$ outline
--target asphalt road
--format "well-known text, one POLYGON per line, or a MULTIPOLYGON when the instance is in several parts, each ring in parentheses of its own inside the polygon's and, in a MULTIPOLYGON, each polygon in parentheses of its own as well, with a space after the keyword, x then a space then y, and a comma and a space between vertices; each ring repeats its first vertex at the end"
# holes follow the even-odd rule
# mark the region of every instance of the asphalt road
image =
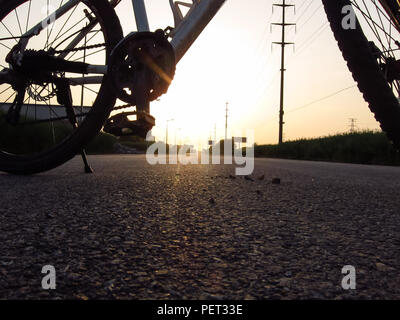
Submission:
POLYGON ((234 167, 227 165, 147 165, 144 156, 91 156, 90 160, 96 172, 91 175, 83 175, 81 160, 77 158, 61 167, 46 173, 27 177, 0 174, 0 299, 271 299, 400 299, 400 168, 265 159, 257 160, 252 179, 234 178, 234 167), (56 271, 56 290, 42 290, 43 265, 53 265, 56 271), (353 265, 356 271, 356 290, 346 290, 341 287, 344 265, 353 265), (281 178, 281 184, 272 184, 272 178, 281 178))

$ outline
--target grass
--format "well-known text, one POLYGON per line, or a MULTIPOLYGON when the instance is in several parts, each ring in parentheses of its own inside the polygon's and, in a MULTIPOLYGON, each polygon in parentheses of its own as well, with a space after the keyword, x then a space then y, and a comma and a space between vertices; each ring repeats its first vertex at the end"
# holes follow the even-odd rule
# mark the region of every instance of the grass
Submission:
POLYGON ((265 157, 304 160, 326 161, 352 163, 365 164, 390 165, 400 165, 400 154, 394 147, 383 132, 371 131, 361 131, 363 132, 346 133, 311 139, 302 139, 286 142, 281 145, 255 145, 255 157, 265 157))
POLYGON ((55 141, 61 141, 68 133, 69 129, 61 123, 55 123, 53 128, 47 124, 37 124, 21 126, 13 126, 8 124, 5 119, 0 117, 0 143, 1 149, 6 150, 11 153, 19 154, 30 153, 35 153, 45 149, 52 145, 53 145, 53 132, 55 141))
MULTIPOLYGON (((281 145, 255 145, 255 157, 263 157, 308 160, 340 162, 366 164, 393 165, 400 165, 400 155, 383 132, 369 131, 347 133, 312 139, 302 139, 286 142, 281 145)), ((0 118, 0 148, 11 153, 21 154, 38 152, 47 148, 53 144, 53 131, 56 141, 61 141, 69 132, 68 126, 62 123, 54 123, 54 129, 47 124, 39 124, 13 127, 5 122, 4 118, 0 118)), ((133 136, 116 138, 117 137, 101 132, 86 146, 86 151, 90 154, 114 154, 114 144, 118 143, 145 152, 152 142, 148 142, 141 138, 133 136)))
POLYGON ((92 142, 88 145, 86 149, 89 154, 114 154, 114 144, 118 143, 127 147, 136 149, 137 151, 146 152, 148 148, 153 142, 148 142, 141 138, 136 136, 126 136, 118 138, 112 135, 102 132, 100 132, 92 142))
MULTIPOLYGON (((5 114, 0 111, 0 148, 10 153, 19 154, 23 154, 36 153, 45 150, 54 145, 53 134, 56 142, 60 142, 64 138, 70 133, 72 129, 69 124, 55 121, 53 127, 46 123, 33 124, 24 126, 19 125, 15 127, 8 124, 2 116, 5 114)), ((112 135, 102 132, 100 132, 85 148, 88 154, 114 154, 114 145, 117 143, 145 152, 152 142, 147 142, 141 138, 133 136, 118 138, 112 135)))
POLYGON ((118 142, 123 145, 131 148, 135 148, 137 150, 142 152, 146 152, 149 146, 153 144, 154 142, 147 141, 144 139, 137 136, 124 136, 119 138, 118 139, 117 143, 118 142))

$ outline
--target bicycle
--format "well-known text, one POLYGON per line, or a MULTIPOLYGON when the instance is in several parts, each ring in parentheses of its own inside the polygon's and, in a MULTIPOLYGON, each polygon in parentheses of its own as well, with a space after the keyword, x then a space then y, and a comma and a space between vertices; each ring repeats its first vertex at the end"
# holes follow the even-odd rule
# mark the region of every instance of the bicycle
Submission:
MULTIPOLYGON (((91 171, 83 147, 102 129, 115 135, 132 134, 144 137, 156 122, 150 114, 150 103, 165 93, 174 77, 176 65, 222 6, 226 0, 192 0, 188 2, 169 0, 175 26, 150 32, 144 0, 132 0, 137 30, 124 37, 119 20, 114 9, 122 0, 0 0, 0 65, 3 69, 0 75, 0 170, 16 174, 32 174, 55 168, 81 153, 87 173, 91 171), (123 110, 136 106, 136 110, 109 117, 112 110, 123 110), (32 8, 44 8, 45 19, 32 8), (187 13, 183 15, 182 6, 188 7, 187 13), (115 107, 117 100, 125 104, 115 107), (89 100, 94 101, 90 106, 86 105, 89 100)), ((380 14, 377 20, 359 6, 366 1, 340 0, 336 1, 322 0, 332 29, 355 80, 383 129, 396 145, 400 147, 400 130, 396 127, 400 120, 398 94, 400 74, 396 56, 400 46, 391 33, 400 31, 398 15, 399 3, 395 1, 369 1, 367 6, 374 7, 380 14), (357 13, 376 28, 377 23, 388 41, 388 47, 383 46, 380 35, 375 42, 369 39, 370 33, 365 32, 365 24, 357 23, 355 29, 347 30, 342 28, 343 6, 351 5, 357 13)))
POLYGON ((400 4, 398 0, 360 0, 340 0, 336 1, 322 0, 332 30, 345 60, 359 88, 380 126, 397 148, 400 149, 400 108, 399 104, 400 88, 400 62, 399 58, 400 48, 400 4), (355 28, 343 28, 343 8, 350 6, 356 15, 355 28))

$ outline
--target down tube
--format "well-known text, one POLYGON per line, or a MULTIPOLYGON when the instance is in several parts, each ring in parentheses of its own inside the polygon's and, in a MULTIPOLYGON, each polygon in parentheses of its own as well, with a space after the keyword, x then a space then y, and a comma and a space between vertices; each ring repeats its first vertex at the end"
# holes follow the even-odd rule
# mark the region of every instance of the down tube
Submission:
POLYGON ((176 59, 177 64, 208 24, 214 17, 225 2, 227 0, 201 0, 198 5, 182 22, 178 27, 172 40, 171 43, 175 51, 176 59))

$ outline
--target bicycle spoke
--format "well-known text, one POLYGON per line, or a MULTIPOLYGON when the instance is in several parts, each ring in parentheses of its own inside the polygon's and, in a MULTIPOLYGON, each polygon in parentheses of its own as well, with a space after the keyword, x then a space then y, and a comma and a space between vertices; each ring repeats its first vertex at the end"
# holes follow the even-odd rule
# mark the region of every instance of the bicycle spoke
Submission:
MULTIPOLYGON (((48 43, 48 48, 51 48, 58 39, 59 39, 73 29, 80 23, 86 19, 86 17, 80 20, 73 26, 66 30, 63 34, 56 38, 49 44, 48 43)), ((70 35, 59 44, 54 48, 56 48, 60 46, 62 44, 67 40, 73 36, 80 33, 84 28, 81 29, 70 35)))
POLYGON ((0 95, 4 93, 13 87, 11 86, 10 86, 4 90, 1 92, 0 91, 0 95))
MULTIPOLYGON (((382 28, 384 29, 385 27, 380 13, 378 9, 378 5, 377 7, 375 1, 372 2, 374 2, 378 17, 381 23, 382 28)), ((390 37, 389 36, 390 34, 385 33, 385 36, 390 48, 390 39, 389 41, 390 37)))
MULTIPOLYGON (((99 30, 95 32, 95 34, 90 37, 87 41, 88 43, 102 30, 99 30)), ((69 56, 69 59, 73 59, 71 58, 79 51, 74 51, 76 52, 72 52, 71 56, 69 56)), ((74 61, 76 61, 75 59, 74 61)))
MULTIPOLYGON (((55 40, 52 42, 53 43, 49 45, 48 40, 49 40, 51 35, 53 32, 55 25, 55 23, 54 23, 50 31, 47 42, 46 43, 45 48, 46 50, 50 48, 51 48, 51 47, 55 40)), ((63 4, 64 0, 61 0, 60 4, 58 8, 61 8, 62 4, 63 4)), ((69 30, 65 31, 68 32, 68 31, 69 30)))
POLYGON ((6 104, 6 102, 7 104, 9 100, 15 95, 16 95, 16 92, 14 92, 0 105, 2 106, 6 104))
POLYGON ((23 33, 22 30, 19 18, 17 11, 17 9, 14 9, 14 10, 18 24, 18 25, 20 32, 21 37, 23 33))
POLYGON ((17 43, 19 42, 17 41, 15 36, 14 35, 3 22, 2 20, 1 23, 5 28, 11 36, 16 42, 17 43))
MULTIPOLYGON (((70 35, 61 42, 55 47, 52 49, 56 50, 65 42, 72 38, 72 37, 76 36, 81 32, 83 32, 84 28, 83 28, 79 30, 70 35)), ((102 30, 92 30, 87 32, 88 34, 90 33, 99 32, 102 30)), ((51 46, 52 45, 49 45, 49 49, 51 46)))
POLYGON ((86 58, 95 54, 105 51, 105 48, 101 48, 103 49, 99 49, 99 50, 83 56, 77 59, 71 60, 74 61, 78 61, 84 59, 86 56, 86 58))
POLYGON ((30 0, 29 3, 28 11, 27 16, 26 25, 25 32, 29 31, 28 30, 30 16, 31 8, 32 0, 30 0))
MULTIPOLYGON (((399 48, 392 48, 394 43, 398 44, 399 34, 399 31, 390 17, 389 13, 382 7, 378 1, 374 0, 369 1, 361 0, 355 0, 350 2, 355 9, 359 21, 366 36, 369 41, 373 42, 380 52, 380 57, 378 58, 378 62, 382 67, 383 72, 387 72, 385 68, 388 58, 399 60, 398 58, 400 53, 399 48)), ((396 79, 394 82, 389 83, 394 93, 398 96, 400 95, 400 87, 399 83, 396 79)))
POLYGON ((353 4, 359 11, 362 15, 365 21, 369 26, 371 30, 374 34, 378 41, 382 44, 380 37, 376 30, 376 27, 374 26, 375 22, 370 19, 363 11, 358 5, 353 2, 353 4), (372 22, 372 26, 371 24, 372 22))
MULTIPOLYGON (((84 85, 82 85, 85 89, 97 95, 99 92, 100 91, 96 91, 84 85)), ((72 82, 74 82, 73 80, 72 82)), ((75 83, 77 83, 76 81, 75 83)))
MULTIPOLYGON (((375 30, 375 32, 377 36, 379 41, 382 45, 383 46, 382 40, 381 39, 379 35, 379 33, 376 27, 377 27, 377 23, 373 20, 370 20, 373 22, 373 26, 375 30)), ((363 3, 369 17, 371 17, 371 15, 367 6, 365 2, 365 0, 362 0, 363 3)))
MULTIPOLYGON (((11 83, 0 84, 0 138, 0 167, 2 154, 7 153, 14 157, 25 156, 30 159, 34 156, 52 154, 56 147, 63 148, 69 144, 85 140, 83 134, 94 130, 106 116, 102 110, 102 106, 109 108, 108 103, 114 99, 99 100, 99 92, 106 89, 104 82, 95 83, 91 80, 86 83, 64 87, 74 73, 60 70, 56 72, 46 68, 41 68, 40 64, 30 63, 32 69, 26 72, 22 69, 14 68, 16 61, 11 59, 6 62, 6 57, 18 57, 8 55, 18 42, 24 43, 24 49, 31 55, 29 59, 35 59, 38 52, 43 56, 47 54, 70 62, 82 61, 92 65, 105 65, 108 52, 106 46, 114 46, 122 38, 122 30, 110 32, 115 24, 107 20, 112 12, 94 1, 80 1, 68 3, 64 0, 23 0, 12 7, 0 17, 0 67, 10 75, 2 77, 11 83), (29 37, 25 35, 36 25, 41 28, 39 33, 29 37), (52 18, 52 13, 58 10, 62 14, 48 21, 42 19, 46 16, 52 18), (68 101, 67 90, 71 91, 71 107, 68 101), (14 77, 24 77, 19 81, 14 84, 14 77), (16 91, 16 83, 24 87, 16 91), (78 125, 74 124, 74 114, 78 125), (14 143, 13 134, 18 142, 14 143), (25 37, 28 41, 20 41, 25 37), (40 27, 42 22, 47 25, 40 27), (81 127, 86 126, 87 132, 81 127)), ((77 82, 81 81, 79 76, 77 82)))
MULTIPOLYGON (((385 37, 387 36, 390 40, 391 41, 395 42, 396 40, 392 35, 392 34, 387 32, 384 27, 382 27, 376 23, 372 16, 369 14, 364 12, 360 6, 355 1, 351 1, 352 5, 357 9, 359 13, 363 16, 365 23, 367 23, 370 28, 370 29, 374 34, 376 38, 382 46, 384 49, 385 47, 379 34, 378 29, 383 33, 384 33, 385 37)), ((385 15, 385 17, 388 21, 393 27, 393 24, 389 18, 385 15)), ((384 12, 380 8, 378 9, 381 14, 384 12)), ((375 2, 374 0, 374 5, 378 6, 375 2)), ((365 1, 363 0, 364 5, 365 5, 365 1)), ((367 7, 368 13, 369 11, 367 7)))
POLYGON ((1 45, 9 50, 11 50, 11 48, 4 44, 0 42, 0 46, 1 45))
POLYGON ((52 26, 51 30, 48 32, 47 40, 45 45, 44 48, 46 50, 49 48, 48 45, 49 40, 54 29, 55 25, 55 23, 53 23, 52 26))
POLYGON ((56 41, 59 37, 60 34, 70 19, 74 13, 78 6, 77 4, 72 10, 70 14, 66 20, 56 36, 54 41, 56 41))

